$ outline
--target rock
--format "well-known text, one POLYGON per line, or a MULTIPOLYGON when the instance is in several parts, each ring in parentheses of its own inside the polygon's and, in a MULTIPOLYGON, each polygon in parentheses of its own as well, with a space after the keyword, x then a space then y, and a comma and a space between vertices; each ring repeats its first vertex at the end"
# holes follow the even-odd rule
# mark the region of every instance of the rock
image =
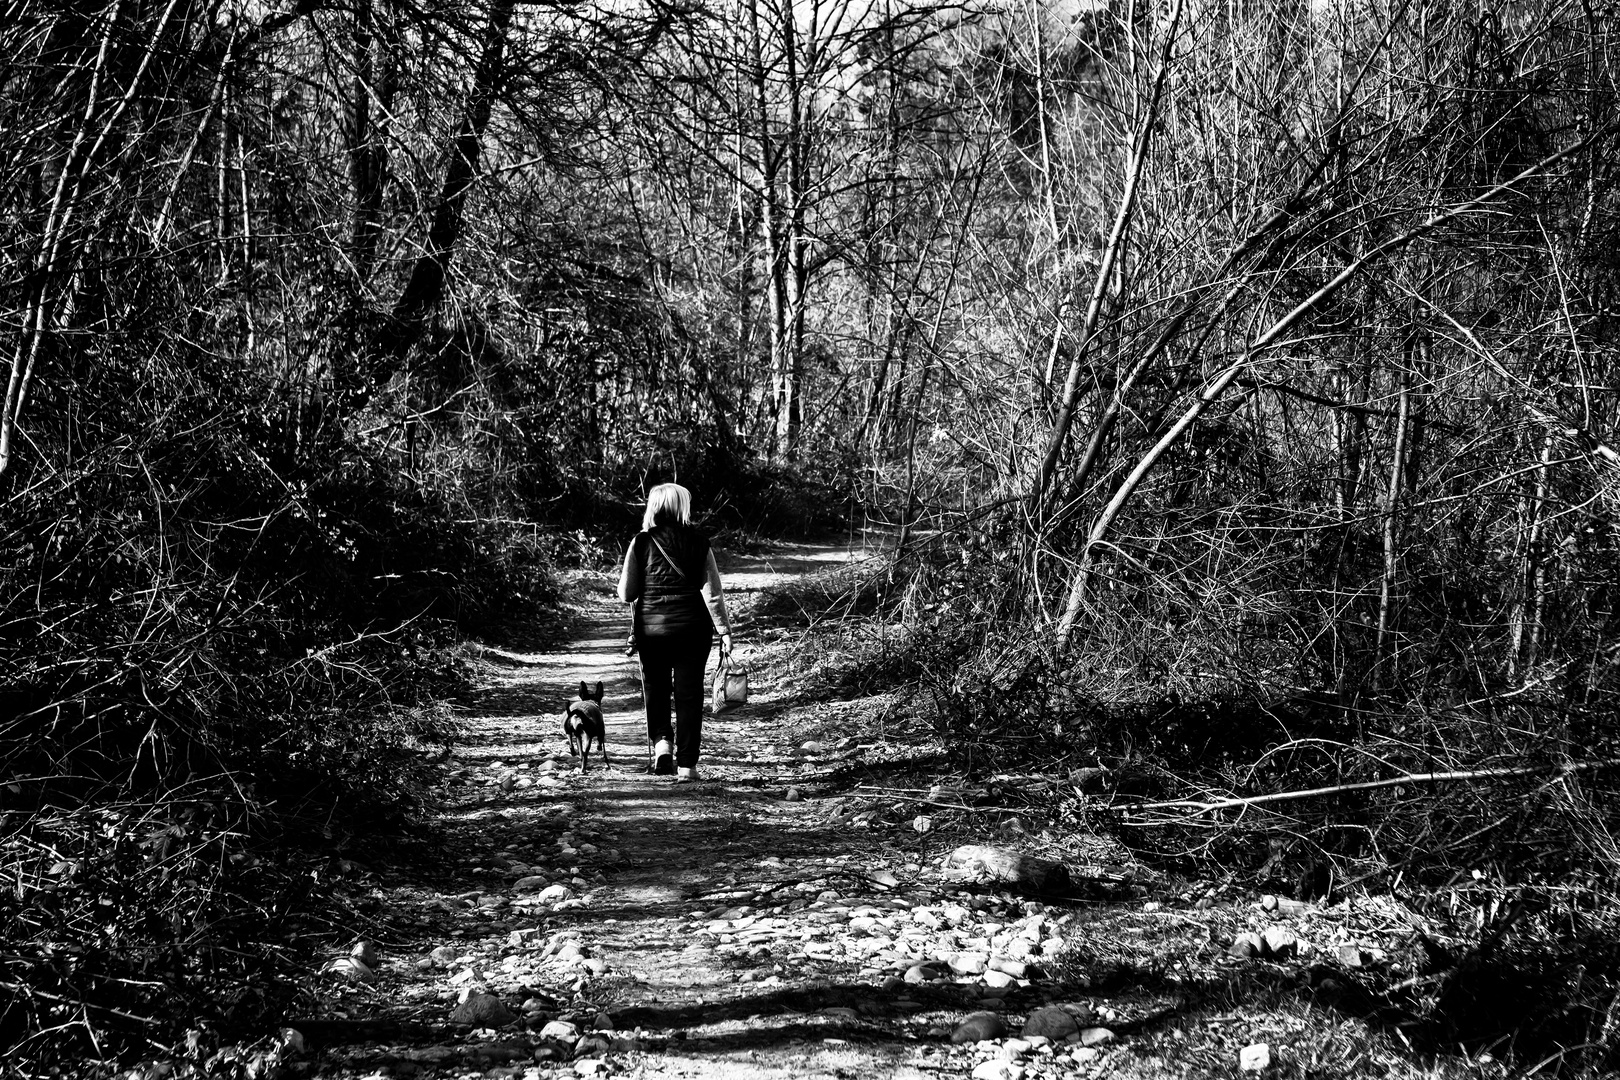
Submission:
POLYGON ((930 831, 933 826, 932 818, 927 815, 917 815, 911 823, 913 830, 920 834, 924 834, 930 831))
POLYGON ((1007 1060, 1018 1060, 1029 1054, 1033 1048, 1032 1042, 1019 1038, 1010 1038, 1003 1041, 1000 1050, 1000 1056, 1007 1060))
POLYGON ((1060 1006, 1053 1005, 1041 1008, 1031 1012, 1024 1025, 1021 1033, 1023 1037, 1042 1036, 1057 1042, 1063 1041, 1080 1031, 1078 1021, 1071 1013, 1060 1006))
POLYGON ((454 961, 459 954, 459 950, 449 945, 441 945, 430 952, 429 957, 435 964, 447 965, 454 961))
POLYGON ((1021 979, 1033 977, 1030 973, 1030 965, 1023 960, 1000 957, 994 957, 988 962, 990 970, 1004 974, 1014 979, 1021 979))
POLYGON ((1105 1027, 1088 1027, 1080 1031, 1080 1042, 1083 1047, 1093 1047, 1107 1044, 1113 1042, 1116 1036, 1112 1030, 1105 1027))
POLYGON ((1023 960, 1029 956, 1035 947, 1036 943, 1024 937, 1019 937, 1008 943, 1003 950, 1009 960, 1023 960))
POLYGON ((937 970, 932 964, 920 963, 909 967, 904 973, 903 978, 906 983, 919 984, 931 981, 937 978, 937 970))
POLYGON ((1337 959, 1343 966, 1353 969, 1362 967, 1364 962, 1361 948, 1357 945, 1348 943, 1339 945, 1336 951, 1337 959))
POLYGON ((1239 935, 1227 950, 1228 954, 1235 957, 1249 959, 1261 956, 1265 950, 1264 944, 1259 934, 1252 932, 1246 932, 1239 935))
POLYGON ((536 896, 541 903, 554 903, 573 899, 576 895, 573 889, 566 885, 559 883, 545 888, 536 896))
POLYGON ((958 974, 981 974, 985 972, 988 966, 988 958, 984 953, 964 952, 954 954, 949 961, 950 968, 958 974))
POLYGON ((1023 1080, 1026 1070, 1024 1066, 1015 1062, 1003 1059, 995 1059, 978 1064, 971 1073, 972 1080, 1023 1080))
POLYGON ((1268 1044, 1258 1043, 1244 1047, 1240 1052, 1239 1059, 1239 1070, 1246 1072, 1261 1072, 1269 1068, 1271 1064, 1271 1052, 1268 1044))
POLYGON ((517 1016, 494 993, 468 988, 463 991, 459 1002, 449 1018, 451 1023, 471 1026, 492 1028, 504 1026, 516 1020, 517 1016))
POLYGON ((581 1034, 577 1026, 571 1022, 559 1020, 553 1020, 545 1025, 538 1034, 544 1039, 552 1039, 570 1044, 577 1042, 581 1034))
POLYGON ((513 1042, 497 1042, 478 1045, 467 1051, 468 1061, 486 1067, 506 1064, 522 1060, 530 1056, 530 1051, 525 1043, 513 1042))
POLYGON ((320 973, 336 980, 357 983, 371 981, 376 977, 374 971, 367 965, 351 957, 344 957, 328 961, 321 969, 320 973))
POLYGON ((582 1058, 599 1057, 611 1052, 611 1037, 604 1033, 590 1032, 580 1036, 574 1046, 574 1058, 582 1058))
POLYGON ((380 957, 378 949, 375 943, 368 940, 363 940, 356 943, 350 950, 350 957, 370 969, 376 969, 380 964, 380 957))
POLYGON ((549 880, 543 875, 528 875, 518 879, 512 886, 515 891, 526 892, 544 888, 549 880))
POLYGON ((1264 910, 1271 911, 1276 909, 1278 905, 1278 899, 1275 895, 1269 894, 1262 894, 1259 901, 1260 907, 1264 910))
POLYGON ((803 801, 803 793, 797 788, 789 787, 784 795, 784 800, 788 802, 799 802, 803 801))
POLYGON ((1029 856, 1004 848, 981 845, 963 845, 952 852, 945 861, 946 870, 956 879, 1003 885, 1024 893, 1067 892, 1071 885, 1069 872, 1063 864, 1029 856))
POLYGON ((818 754, 824 751, 823 744, 818 741, 812 740, 803 743, 799 748, 801 752, 808 754, 818 754))
POLYGON ((543 932, 540 928, 530 927, 511 931, 507 937, 508 946, 514 948, 523 948, 533 945, 543 932))
POLYGON ((587 1058, 574 1061, 572 1068, 576 1075, 586 1077, 604 1076, 609 1074, 611 1068, 603 1058, 587 1058))
POLYGON ((1261 936, 1265 955, 1275 959, 1289 959, 1299 952, 1299 941, 1292 932, 1282 927, 1274 926, 1267 928, 1261 936))
POLYGON ((970 1014, 954 1028, 950 1036, 950 1041, 955 1044, 983 1041, 1000 1038, 1006 1034, 1007 1029, 1005 1023, 999 1015, 993 1012, 984 1011, 970 1014))
POLYGON ((1016 978, 1004 972, 992 969, 984 972, 983 980, 987 986, 997 989, 1007 988, 1016 983, 1016 978))
POLYGON ((292 1058, 301 1057, 308 1053, 308 1043, 303 1033, 296 1028, 286 1027, 279 1032, 277 1039, 277 1045, 283 1057, 292 1058))

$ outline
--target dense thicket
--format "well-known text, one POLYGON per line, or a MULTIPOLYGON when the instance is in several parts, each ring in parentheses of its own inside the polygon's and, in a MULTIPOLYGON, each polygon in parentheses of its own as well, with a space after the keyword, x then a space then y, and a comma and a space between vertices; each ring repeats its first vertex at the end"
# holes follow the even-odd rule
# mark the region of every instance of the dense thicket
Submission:
MULTIPOLYGON (((945 728, 1006 764, 1015 753, 1146 763, 1214 795, 1449 770, 1543 769, 1440 789, 1384 789, 1246 823, 1356 872, 1481 873, 1551 891, 1613 868, 1603 763, 1615 755, 1620 541, 1616 536, 1617 28, 1591 5, 1081 3, 948 4, 841 0, 666 5, 364 0, 113 0, 107 4, 16 1, 0 24, 0 289, 8 378, 0 421, 0 810, 6 814, 0 1026, 43 1047, 100 1031, 156 1038, 169 1001, 274 956, 277 916, 304 902, 258 845, 407 813, 422 741, 443 738, 457 635, 536 612, 573 529, 617 511, 649 482, 678 476, 720 520, 793 532, 855 510, 899 525, 905 555, 872 607, 905 618, 900 669, 932 679, 945 728)), ((1171 847, 1207 838, 1155 824, 1171 847)))

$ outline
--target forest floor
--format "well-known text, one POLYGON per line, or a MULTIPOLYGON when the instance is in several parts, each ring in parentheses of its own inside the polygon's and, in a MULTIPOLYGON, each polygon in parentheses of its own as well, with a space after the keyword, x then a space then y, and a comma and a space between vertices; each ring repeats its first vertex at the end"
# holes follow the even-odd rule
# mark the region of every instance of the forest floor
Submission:
MULTIPOLYGON (((606 574, 579 574, 572 583, 572 632, 565 646, 543 655, 483 649, 484 685, 447 772, 438 807, 443 845, 433 859, 342 863, 345 895, 364 917, 334 933, 315 1016, 290 1019, 283 1047, 291 1073, 327 1077, 621 1077, 822 1078, 1495 1075, 1490 1055, 1419 1056, 1393 1030, 1358 1018, 1356 978, 1324 978, 1322 961, 1400 975, 1421 919, 1389 897, 1361 897, 1329 905, 1266 905, 1234 879, 1180 880, 1138 864, 1118 844, 1032 813, 975 809, 951 793, 949 756, 895 694, 838 701, 805 680, 807 639, 750 618, 759 591, 797 575, 848 569, 859 550, 796 547, 722 561, 753 693, 749 705, 706 721, 699 783, 650 775, 633 664, 622 655, 625 615, 606 574), (1079 896, 1033 898, 963 880, 944 863, 963 843, 992 843, 1065 862, 1079 896), (568 753, 559 718, 580 680, 604 682, 610 763, 582 773, 568 753), (361 969, 343 959, 358 938, 375 943, 375 963, 361 969), (1253 932, 1255 957, 1234 942, 1253 932)), ((1037 790, 1054 779, 1006 777, 1037 790)))

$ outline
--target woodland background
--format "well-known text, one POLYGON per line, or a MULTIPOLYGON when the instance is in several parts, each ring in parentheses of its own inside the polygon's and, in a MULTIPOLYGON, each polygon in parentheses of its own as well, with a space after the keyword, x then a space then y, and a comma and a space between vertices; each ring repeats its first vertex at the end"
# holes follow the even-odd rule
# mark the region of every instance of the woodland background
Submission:
MULTIPOLYGON (((1613 776, 1620 696, 1616 289, 1620 281, 1620 9, 1598 3, 797 0, 518 3, 514 0, 6 0, 0 30, 0 335, 9 374, 0 419, 0 922, 0 1037, 33 1055, 140 1047, 179 1014, 246 1026, 280 1007, 298 914, 318 904, 326 862, 356 836, 404 836, 435 746, 453 738, 464 639, 543 633, 557 569, 609 560, 647 484, 678 477, 732 541, 885 524, 894 558, 830 604, 861 649, 848 685, 915 682, 969 769, 1105 765, 1167 799, 1252 795, 1448 771, 1483 775, 1278 801, 1226 820, 1180 803, 1114 826, 1168 858, 1222 857, 1309 880, 1445 890, 1493 945, 1515 940, 1529 957, 1580 955, 1595 987, 1613 973, 1613 776)), ((1586 1037, 1608 1045, 1612 988, 1586 1037)))

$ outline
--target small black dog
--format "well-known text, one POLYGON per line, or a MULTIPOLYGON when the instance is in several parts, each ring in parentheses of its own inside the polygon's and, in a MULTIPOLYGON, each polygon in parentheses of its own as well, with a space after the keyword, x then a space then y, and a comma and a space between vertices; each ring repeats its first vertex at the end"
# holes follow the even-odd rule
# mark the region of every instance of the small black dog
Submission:
POLYGON ((601 753, 604 765, 610 764, 605 748, 605 727, 601 703, 603 695, 603 684, 598 680, 593 690, 581 681, 577 700, 570 703, 564 715, 563 730, 568 738, 570 753, 581 758, 581 772, 587 771, 589 750, 593 740, 601 753))

